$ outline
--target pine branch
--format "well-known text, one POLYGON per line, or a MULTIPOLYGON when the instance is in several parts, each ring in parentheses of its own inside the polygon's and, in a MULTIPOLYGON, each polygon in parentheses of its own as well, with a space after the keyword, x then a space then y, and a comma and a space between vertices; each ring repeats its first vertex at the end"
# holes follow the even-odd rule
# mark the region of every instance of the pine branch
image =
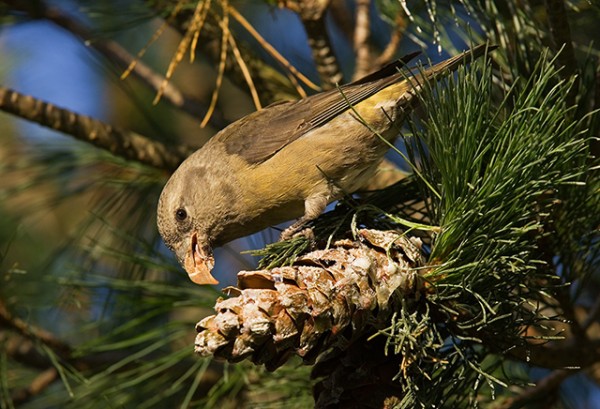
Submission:
POLYGON ((560 386, 568 377, 578 373, 578 370, 571 370, 559 369, 554 371, 539 381, 537 383, 534 387, 528 388, 521 392, 515 397, 508 398, 497 407, 497 409, 515 409, 524 407, 525 404, 532 403, 550 405, 554 401, 553 397, 557 395, 557 392, 560 386))
MULTIPOLYGON (((48 20, 80 39, 85 45, 93 48, 120 69, 124 70, 134 62, 136 63, 131 73, 154 91, 158 91, 165 78, 156 72, 148 66, 134 57, 115 41, 96 39, 90 29, 67 14, 58 7, 50 6, 44 1, 37 2, 36 7, 32 8, 18 0, 6 0, 7 4, 14 9, 26 12, 32 18, 48 20)), ((198 118, 203 117, 207 110, 206 104, 184 93, 171 83, 166 83, 163 92, 163 98, 173 106, 178 108, 192 116, 198 118)), ((227 125, 221 113, 216 113, 211 116, 211 124, 219 130, 227 125)))
POLYGON ((38 341, 62 354, 70 354, 73 350, 69 345, 58 339, 51 333, 42 329, 29 325, 19 318, 10 313, 3 301, 0 299, 0 327, 11 329, 18 332, 18 333, 27 338, 38 341))
MULTIPOLYGON (((260 58, 247 47, 238 41, 239 50, 241 57, 245 63, 262 102, 265 106, 278 101, 287 100, 295 100, 298 96, 295 85, 284 75, 268 64, 264 58, 260 58)), ((209 12, 209 16, 204 23, 202 31, 199 35, 196 44, 199 50, 217 66, 221 59, 221 50, 220 43, 222 35, 217 18, 209 12)), ((242 90, 248 90, 246 77, 239 64, 228 61, 225 66, 225 75, 242 90)), ((183 35, 185 35, 193 14, 194 9, 186 8, 168 20, 169 25, 183 35)), ((171 1, 164 0, 146 1, 147 6, 159 15, 164 15, 165 10, 170 10, 173 6, 171 1)))
POLYGON ((295 12, 299 15, 308 38, 308 44, 311 49, 315 65, 321 81, 321 85, 324 90, 332 89, 337 85, 343 83, 343 75, 337 59, 334 52, 327 30, 325 16, 330 4, 330 0, 311 0, 309 1, 287 1, 282 3, 288 8, 295 12))
POLYGON ((59 372, 53 367, 45 370, 38 374, 32 382, 25 388, 14 391, 11 396, 11 400, 14 405, 20 405, 39 395, 47 389, 52 384, 59 379, 59 372))
POLYGON ((353 76, 353 80, 356 80, 365 76, 372 70, 372 60, 369 39, 371 32, 370 22, 371 18, 370 10, 371 4, 371 0, 358 0, 356 3, 356 25, 354 35, 354 45, 356 65, 355 71, 353 76))
MULTIPOLYGON (((103 377, 114 377, 136 371, 145 365, 150 365, 154 370, 158 361, 165 358, 164 354, 153 354, 149 351, 132 362, 132 351, 126 348, 112 349, 110 345, 101 345, 100 351, 78 348, 73 346, 49 332, 28 323, 9 312, 4 303, 0 299, 0 341, 5 347, 3 351, 7 357, 25 366, 39 371, 27 387, 11 391, 13 404, 23 403, 43 393, 45 389, 55 382, 60 380, 59 372, 67 369, 77 371, 89 377, 85 387, 88 391, 96 387, 102 387, 103 377)), ((222 378, 222 369, 220 365, 207 362, 202 371, 197 371, 201 377, 198 388, 205 393, 222 378)), ((173 380, 177 380, 190 371, 190 367, 198 366, 198 363, 179 356, 177 360, 161 369, 160 374, 170 376, 173 380)), ((186 350, 184 356, 188 355, 186 350)))
POLYGON ((403 8, 399 8, 396 15, 390 39, 384 50, 382 52, 377 58, 375 62, 375 66, 383 66, 392 61, 400 45, 408 26, 408 20, 403 8))
POLYGON ((187 147, 179 146, 172 148, 131 131, 119 129, 91 117, 75 113, 71 111, 33 97, 24 95, 12 90, 0 87, 0 110, 10 113, 27 120, 69 135, 75 138, 111 152, 114 155, 129 160, 133 160, 152 167, 173 171, 193 150, 187 147))

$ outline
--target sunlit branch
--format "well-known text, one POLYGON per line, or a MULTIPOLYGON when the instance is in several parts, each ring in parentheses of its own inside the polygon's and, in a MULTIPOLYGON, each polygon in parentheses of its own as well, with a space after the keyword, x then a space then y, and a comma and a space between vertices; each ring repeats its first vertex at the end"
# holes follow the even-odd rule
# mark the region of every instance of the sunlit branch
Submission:
POLYGON ((191 148, 182 146, 170 147, 131 131, 119 129, 89 116, 78 114, 66 109, 58 107, 50 103, 17 92, 6 88, 0 88, 0 110, 7 112, 40 125, 62 132, 82 141, 92 144, 122 158, 139 162, 160 169, 173 170, 192 152, 191 148))
MULTIPOLYGON (((9 1, 12 7, 31 13, 33 18, 43 18, 57 25, 78 38, 87 46, 95 50, 120 69, 124 70, 130 66, 130 73, 151 89, 157 93, 166 78, 132 55, 120 45, 113 41, 96 38, 90 29, 56 7, 49 7, 42 1, 33 14, 33 10, 22 8, 22 3, 9 1)), ((162 98, 169 103, 190 115, 197 118, 203 117, 207 110, 207 105, 195 98, 186 94, 168 81, 162 91, 162 98)), ((215 112, 211 117, 210 124, 219 129, 223 128, 227 123, 220 112, 215 112)))
MULTIPOLYGON (((270 66, 267 61, 258 57, 247 48, 238 42, 239 50, 247 67, 251 74, 254 83, 264 105, 283 100, 293 100, 298 98, 295 86, 275 68, 270 66)), ((217 65, 220 60, 220 45, 222 34, 217 22, 209 18, 204 24, 202 32, 199 36, 197 43, 198 49, 211 61, 217 65)), ((246 79, 239 64, 228 63, 225 68, 225 76, 244 91, 248 90, 246 79)), ((168 23, 184 36, 193 13, 189 10, 183 10, 168 23)), ((159 13, 164 11, 164 2, 145 2, 149 7, 159 13)))
POLYGON ((285 2, 285 6, 298 14, 304 26, 308 39, 308 43, 311 49, 316 68, 321 80, 321 85, 323 89, 331 89, 343 82, 343 75, 333 49, 326 27, 325 14, 329 6, 329 1, 324 1, 312 0, 310 1, 285 2))

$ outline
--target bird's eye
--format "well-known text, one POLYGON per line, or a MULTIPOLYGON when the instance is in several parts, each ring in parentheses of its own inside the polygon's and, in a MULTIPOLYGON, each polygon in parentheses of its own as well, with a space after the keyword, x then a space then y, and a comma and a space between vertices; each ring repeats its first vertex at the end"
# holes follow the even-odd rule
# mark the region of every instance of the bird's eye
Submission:
POLYGON ((175 215, 176 219, 179 221, 184 221, 187 217, 187 213, 184 208, 180 208, 176 210, 175 215))

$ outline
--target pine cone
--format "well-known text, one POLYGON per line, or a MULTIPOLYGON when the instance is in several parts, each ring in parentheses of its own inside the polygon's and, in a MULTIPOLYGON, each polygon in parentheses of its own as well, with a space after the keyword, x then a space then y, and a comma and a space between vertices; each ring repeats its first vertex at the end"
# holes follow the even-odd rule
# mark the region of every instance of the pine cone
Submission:
POLYGON ((313 389, 315 409, 331 409, 335 408, 354 409, 375 409, 396 408, 406 393, 401 383, 394 379, 402 365, 402 356, 386 353, 386 337, 371 338, 366 334, 350 344, 345 350, 333 348, 320 355, 318 361, 312 369, 311 378, 317 380, 313 389))
POLYGON ((296 353, 307 362, 313 362, 320 353, 333 346, 341 347, 351 339, 358 337, 367 325, 385 324, 398 297, 414 296, 423 287, 415 268, 423 264, 420 240, 408 237, 399 231, 358 230, 359 241, 344 240, 336 241, 331 249, 314 251, 298 258, 292 266, 258 271, 243 271, 238 274, 238 288, 230 287, 225 290, 232 298, 217 300, 215 307, 216 315, 207 317, 198 323, 195 351, 202 356, 212 355, 234 362, 247 358, 272 370, 283 364, 292 353, 296 353))

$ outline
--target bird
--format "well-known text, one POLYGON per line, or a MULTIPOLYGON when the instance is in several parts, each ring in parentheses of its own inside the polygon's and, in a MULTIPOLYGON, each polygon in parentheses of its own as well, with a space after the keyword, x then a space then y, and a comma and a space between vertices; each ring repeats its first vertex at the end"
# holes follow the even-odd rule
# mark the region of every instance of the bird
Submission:
POLYGON ((167 247, 171 249, 193 282, 202 285, 219 283, 211 274, 214 265, 213 249, 234 240, 289 220, 298 219, 281 234, 282 239, 290 238, 308 222, 318 217, 328 204, 360 189, 374 174, 378 165, 398 134, 398 126, 418 104, 418 95, 429 81, 437 80, 497 47, 482 44, 428 68, 408 73, 399 69, 419 53, 412 53, 357 81, 294 101, 278 102, 239 119, 223 129, 181 163, 164 186, 157 205, 157 227, 167 247))

